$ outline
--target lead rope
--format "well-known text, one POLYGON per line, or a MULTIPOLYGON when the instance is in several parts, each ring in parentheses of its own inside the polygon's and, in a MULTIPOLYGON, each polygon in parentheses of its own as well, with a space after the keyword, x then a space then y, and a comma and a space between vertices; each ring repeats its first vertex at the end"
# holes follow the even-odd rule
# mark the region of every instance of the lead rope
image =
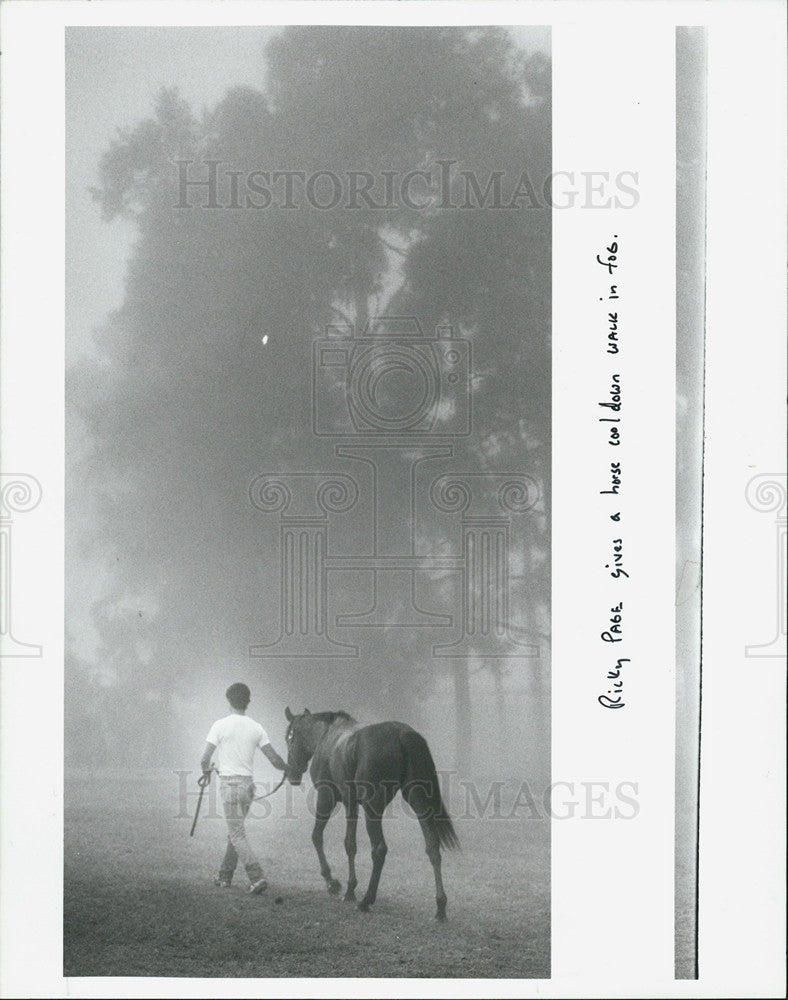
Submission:
POLYGON ((200 791, 197 805, 193 821, 190 832, 190 837, 193 837, 196 827, 199 815, 204 792, 210 781, 211 773, 216 771, 215 767, 211 766, 209 770, 201 775, 198 780, 198 784, 200 791))
POLYGON ((268 797, 278 791, 280 787, 284 784, 286 777, 286 770, 283 774, 281 779, 277 785, 268 792, 258 796, 253 796, 253 801, 258 801, 268 797))

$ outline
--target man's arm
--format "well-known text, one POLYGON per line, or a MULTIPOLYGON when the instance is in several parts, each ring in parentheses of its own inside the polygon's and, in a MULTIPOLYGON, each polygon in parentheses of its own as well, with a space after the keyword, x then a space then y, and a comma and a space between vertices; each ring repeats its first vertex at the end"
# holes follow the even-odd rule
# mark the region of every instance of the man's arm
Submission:
POLYGON ((207 742, 205 748, 201 761, 202 774, 210 773, 211 759, 216 749, 216 745, 210 742, 207 742))
POLYGON ((274 749, 270 742, 260 747, 262 753, 264 754, 274 767, 282 771, 286 771, 286 764, 274 749))

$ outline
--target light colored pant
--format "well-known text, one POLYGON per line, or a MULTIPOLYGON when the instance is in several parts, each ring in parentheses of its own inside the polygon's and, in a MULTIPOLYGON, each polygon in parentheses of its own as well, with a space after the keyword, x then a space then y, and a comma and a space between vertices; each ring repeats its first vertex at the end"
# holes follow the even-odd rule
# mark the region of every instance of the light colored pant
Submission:
POLYGON ((245 820, 254 797, 254 783, 252 777, 240 776, 220 777, 220 791, 223 808, 228 828, 228 838, 226 851, 220 868, 219 879, 231 881, 239 859, 243 865, 250 882, 255 883, 263 877, 263 870, 248 843, 245 828, 245 820))

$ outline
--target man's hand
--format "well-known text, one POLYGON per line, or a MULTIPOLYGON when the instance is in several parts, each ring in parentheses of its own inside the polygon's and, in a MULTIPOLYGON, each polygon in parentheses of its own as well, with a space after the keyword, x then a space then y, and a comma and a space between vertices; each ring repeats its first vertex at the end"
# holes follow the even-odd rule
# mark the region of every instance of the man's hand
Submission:
POLYGON ((206 785, 210 779, 211 763, 212 756, 216 749, 215 745, 209 742, 207 742, 201 761, 201 767, 203 778, 207 776, 206 785))
POLYGON ((262 752, 274 767, 281 771, 285 771, 287 766, 286 764, 274 749, 270 743, 269 743, 260 748, 262 752))

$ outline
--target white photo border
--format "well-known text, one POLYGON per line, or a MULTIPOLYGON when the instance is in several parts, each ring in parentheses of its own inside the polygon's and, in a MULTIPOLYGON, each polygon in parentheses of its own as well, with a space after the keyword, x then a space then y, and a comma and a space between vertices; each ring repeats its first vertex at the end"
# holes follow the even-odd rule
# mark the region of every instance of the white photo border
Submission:
MULTIPOLYGON (((630 40, 653 36, 655 49, 672 52, 675 25, 708 26, 709 129, 704 608, 704 714, 700 844, 700 980, 673 981, 673 812, 663 813, 672 793, 672 633, 655 637, 656 648, 669 650, 650 731, 656 751, 633 762, 657 785, 648 822, 666 852, 646 856, 635 832, 621 846, 630 878, 639 852, 643 883, 627 886, 624 896, 600 897, 600 857, 610 863, 612 824, 599 824, 593 857, 585 831, 572 823, 553 827, 553 978, 549 980, 432 980, 428 990, 436 996, 781 996, 784 976, 785 661, 748 659, 743 651, 770 630, 778 581, 773 538, 743 497, 747 482, 758 473, 784 473, 785 73, 783 5, 767 0, 713 4, 700 2, 364 3, 60 2, 10 0, 2 6, 2 458, 4 471, 32 475, 42 486, 42 501, 15 525, 14 627, 17 637, 42 646, 43 656, 2 662, 0 956, 3 993, 15 996, 347 996, 419 996, 422 980, 205 980, 62 978, 64 348, 64 27, 68 24, 479 23, 552 25, 557 95, 564 93, 563 74, 580 72, 566 58, 580 37, 606 39, 604 59, 582 58, 587 85, 615 95, 621 76, 636 71, 630 40), (31 743, 30 715, 47 737, 31 743), (655 901, 652 921, 641 899, 655 901)), ((564 638, 565 667, 558 640, 578 610, 554 600, 554 780, 583 760, 606 778, 616 743, 600 733, 596 756, 588 757, 589 710, 578 705, 576 684, 587 683, 564 638)), ((668 256, 653 259, 653 273, 668 283, 663 302, 670 302, 673 277, 672 221, 662 224, 655 245, 668 256)), ((673 428, 673 379, 665 356, 658 376, 668 382, 656 421, 673 428)), ((645 538, 645 557, 657 559, 656 593, 672 587, 672 564, 645 538)), ((555 505, 554 537, 561 537, 562 518, 579 516, 555 505)), ((561 378, 568 360, 556 354, 555 378, 561 378)), ((561 436, 555 433, 556 470, 561 471, 561 436)), ((673 163, 673 130, 663 157, 673 163)), ((646 233, 635 237, 645 254, 646 233)))

